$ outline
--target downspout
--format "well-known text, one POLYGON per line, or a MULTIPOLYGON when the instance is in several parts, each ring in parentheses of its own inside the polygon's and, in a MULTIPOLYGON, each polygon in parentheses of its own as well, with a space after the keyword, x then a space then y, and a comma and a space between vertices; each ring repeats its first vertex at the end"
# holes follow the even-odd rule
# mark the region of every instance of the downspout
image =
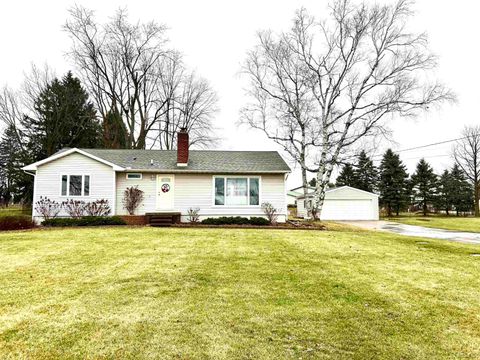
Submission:
POLYGON ((290 173, 285 173, 284 180, 284 184, 285 202, 285 222, 287 221, 289 217, 288 204, 288 199, 287 182, 289 174, 290 173))

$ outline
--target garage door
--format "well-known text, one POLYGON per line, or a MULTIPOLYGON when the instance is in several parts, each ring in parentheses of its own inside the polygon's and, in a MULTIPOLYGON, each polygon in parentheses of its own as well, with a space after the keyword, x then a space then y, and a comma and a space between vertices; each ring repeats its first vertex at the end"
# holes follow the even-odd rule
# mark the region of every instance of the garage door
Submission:
POLYGON ((374 205, 372 199, 350 199, 346 200, 334 199, 326 199, 322 210, 321 217, 322 220, 376 220, 376 214, 374 214, 374 205))

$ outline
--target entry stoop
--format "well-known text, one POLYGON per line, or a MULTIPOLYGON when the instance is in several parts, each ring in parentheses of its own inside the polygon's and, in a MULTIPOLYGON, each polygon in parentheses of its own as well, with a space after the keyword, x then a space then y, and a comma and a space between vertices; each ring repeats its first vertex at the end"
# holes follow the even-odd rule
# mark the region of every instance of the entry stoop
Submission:
POLYGON ((173 224, 175 224, 180 223, 181 213, 179 212, 169 212, 167 213, 164 212, 160 213, 149 213, 145 214, 146 218, 147 218, 147 222, 150 226, 159 227, 167 227, 173 224))

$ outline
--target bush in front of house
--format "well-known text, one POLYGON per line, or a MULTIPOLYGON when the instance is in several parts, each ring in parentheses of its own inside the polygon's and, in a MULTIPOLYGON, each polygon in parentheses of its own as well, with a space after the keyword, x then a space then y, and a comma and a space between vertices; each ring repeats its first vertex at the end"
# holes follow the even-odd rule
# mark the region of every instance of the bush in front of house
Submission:
POLYGON ((62 202, 61 205, 65 210, 70 217, 75 218, 81 218, 85 213, 85 206, 86 206, 85 202, 81 200, 69 199, 67 200, 62 202))
POLYGON ((109 215, 111 211, 110 204, 109 206, 108 200, 104 199, 97 199, 97 200, 86 203, 85 207, 85 211, 88 216, 95 216, 99 217, 100 216, 104 217, 109 215))
POLYGON ((133 186, 125 189, 122 201, 124 207, 130 215, 134 215, 136 210, 143 200, 144 198, 144 193, 142 190, 138 189, 138 186, 133 186))
POLYGON ((249 222, 251 225, 255 225, 260 226, 270 225, 269 221, 265 218, 261 217, 250 217, 249 222))
POLYGON ((86 226, 96 226, 119 225, 126 225, 125 220, 118 216, 84 216, 80 218, 59 218, 49 219, 42 222, 42 226, 53 227, 63 227, 86 226))
POLYGON ((191 223, 198 223, 200 218, 199 211, 200 213, 200 209, 198 208, 190 208, 187 210, 188 220, 191 223))
POLYGON ((278 211, 272 204, 268 202, 263 202, 265 203, 262 203, 261 207, 266 216, 270 225, 271 223, 272 225, 276 223, 278 218, 278 211))
POLYGON ((9 215, 0 217, 0 231, 13 230, 17 230, 34 228, 35 224, 32 220, 30 216, 16 215, 9 215))
POLYGON ((269 225, 269 221, 267 219, 260 217, 251 217, 250 219, 245 217, 235 216, 237 217, 229 217, 207 218, 202 220, 202 224, 209 225, 256 225, 258 226, 269 225))
POLYGON ((36 212, 42 216, 45 220, 56 218, 60 211, 61 211, 62 205, 62 204, 50 199, 46 197, 41 196, 39 200, 34 204, 34 208, 36 212))

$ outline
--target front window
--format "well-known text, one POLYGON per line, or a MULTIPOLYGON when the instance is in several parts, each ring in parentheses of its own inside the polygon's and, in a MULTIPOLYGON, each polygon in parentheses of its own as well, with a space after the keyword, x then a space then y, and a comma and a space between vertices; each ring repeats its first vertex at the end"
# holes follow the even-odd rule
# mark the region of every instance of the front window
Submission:
POLYGON ((62 175, 61 180, 61 196, 90 196, 90 175, 62 175))
POLYGON ((227 178, 226 205, 248 205, 248 183, 247 178, 227 178))
POLYGON ((260 200, 259 177, 214 177, 214 184, 215 189, 214 196, 214 205, 240 206, 244 206, 248 205, 257 206, 260 200))
POLYGON ((225 187, 224 178, 215 178, 215 205, 224 205, 225 203, 225 187))
POLYGON ((62 175, 61 191, 61 195, 64 196, 68 195, 67 194, 68 175, 67 177, 67 175, 62 175))

